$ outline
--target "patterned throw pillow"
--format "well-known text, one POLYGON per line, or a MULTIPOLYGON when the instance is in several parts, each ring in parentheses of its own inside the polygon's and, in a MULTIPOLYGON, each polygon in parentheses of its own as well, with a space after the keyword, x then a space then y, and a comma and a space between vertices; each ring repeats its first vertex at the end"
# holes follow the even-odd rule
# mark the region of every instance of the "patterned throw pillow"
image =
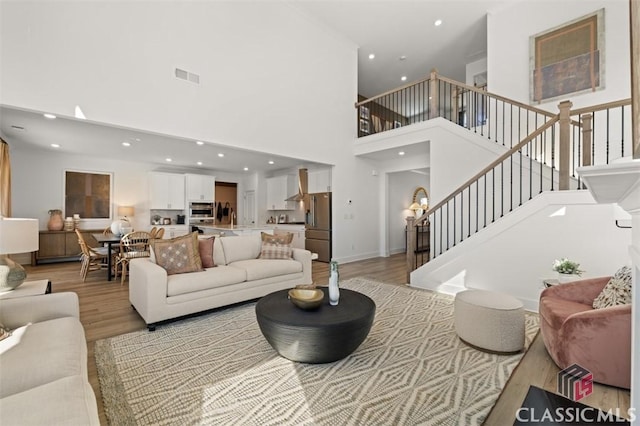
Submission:
POLYGON ((261 252, 259 258, 264 259, 290 259, 292 256, 292 248, 290 244, 283 244, 275 243, 263 242, 261 252))
POLYGON ((211 237, 207 238, 202 238, 198 239, 199 249, 199 253, 203 269, 204 268, 210 268, 216 266, 213 258, 214 245, 215 237, 211 237))
POLYGON ((594 309, 600 309, 618 305, 631 304, 631 291, 632 279, 631 268, 625 266, 625 267, 620 268, 605 286, 600 294, 594 300, 592 305, 594 309))
POLYGON ((156 263, 165 269, 168 275, 175 274, 202 271, 202 264, 199 253, 198 233, 194 232, 185 236, 178 237, 168 240, 153 240, 151 242, 155 256, 156 263))
POLYGON ((10 336, 11 336, 11 331, 2 324, 0 322, 0 341, 1 341, 10 336))
POLYGON ((287 232, 273 235, 261 232, 261 238, 263 243, 278 244, 291 244, 293 239, 293 233, 287 232))

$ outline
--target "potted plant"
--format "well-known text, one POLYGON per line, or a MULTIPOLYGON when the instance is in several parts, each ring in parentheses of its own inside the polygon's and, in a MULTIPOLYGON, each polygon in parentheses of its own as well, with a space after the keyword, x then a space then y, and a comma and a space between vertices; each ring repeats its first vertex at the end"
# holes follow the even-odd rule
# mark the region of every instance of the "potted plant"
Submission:
POLYGON ((561 283, 578 280, 584 271, 579 269, 580 264, 574 261, 565 258, 556 259, 553 264, 553 270, 558 273, 558 281, 561 283))

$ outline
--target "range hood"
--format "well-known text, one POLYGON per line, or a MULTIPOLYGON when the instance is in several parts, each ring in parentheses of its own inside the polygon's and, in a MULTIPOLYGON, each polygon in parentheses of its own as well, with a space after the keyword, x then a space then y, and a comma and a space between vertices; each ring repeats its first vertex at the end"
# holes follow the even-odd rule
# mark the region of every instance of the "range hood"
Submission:
POLYGON ((308 174, 306 168, 300 168, 298 171, 299 175, 298 184, 298 192, 295 194, 285 199, 285 201, 303 201, 308 191, 308 174))

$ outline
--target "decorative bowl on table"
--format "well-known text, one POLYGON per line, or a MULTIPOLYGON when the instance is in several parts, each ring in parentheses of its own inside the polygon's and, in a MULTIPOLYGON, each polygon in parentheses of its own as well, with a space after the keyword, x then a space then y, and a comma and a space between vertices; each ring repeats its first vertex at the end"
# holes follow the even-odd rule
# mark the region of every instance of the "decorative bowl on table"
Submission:
POLYGON ((324 292, 320 289, 305 289, 295 288, 288 291, 290 301, 295 305, 300 308, 304 310, 310 310, 318 308, 322 303, 324 299, 324 292))

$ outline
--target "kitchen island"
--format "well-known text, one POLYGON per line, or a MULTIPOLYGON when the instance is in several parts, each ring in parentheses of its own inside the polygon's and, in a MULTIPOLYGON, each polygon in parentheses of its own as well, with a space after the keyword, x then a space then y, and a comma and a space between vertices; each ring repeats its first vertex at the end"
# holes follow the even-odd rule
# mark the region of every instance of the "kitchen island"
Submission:
POLYGON ((252 225, 237 225, 223 224, 221 225, 197 225, 197 227, 203 231, 205 235, 233 236, 242 235, 249 235, 264 232, 270 234, 275 234, 283 232, 288 232, 293 233, 292 247, 305 249, 305 224, 278 224, 252 225))

